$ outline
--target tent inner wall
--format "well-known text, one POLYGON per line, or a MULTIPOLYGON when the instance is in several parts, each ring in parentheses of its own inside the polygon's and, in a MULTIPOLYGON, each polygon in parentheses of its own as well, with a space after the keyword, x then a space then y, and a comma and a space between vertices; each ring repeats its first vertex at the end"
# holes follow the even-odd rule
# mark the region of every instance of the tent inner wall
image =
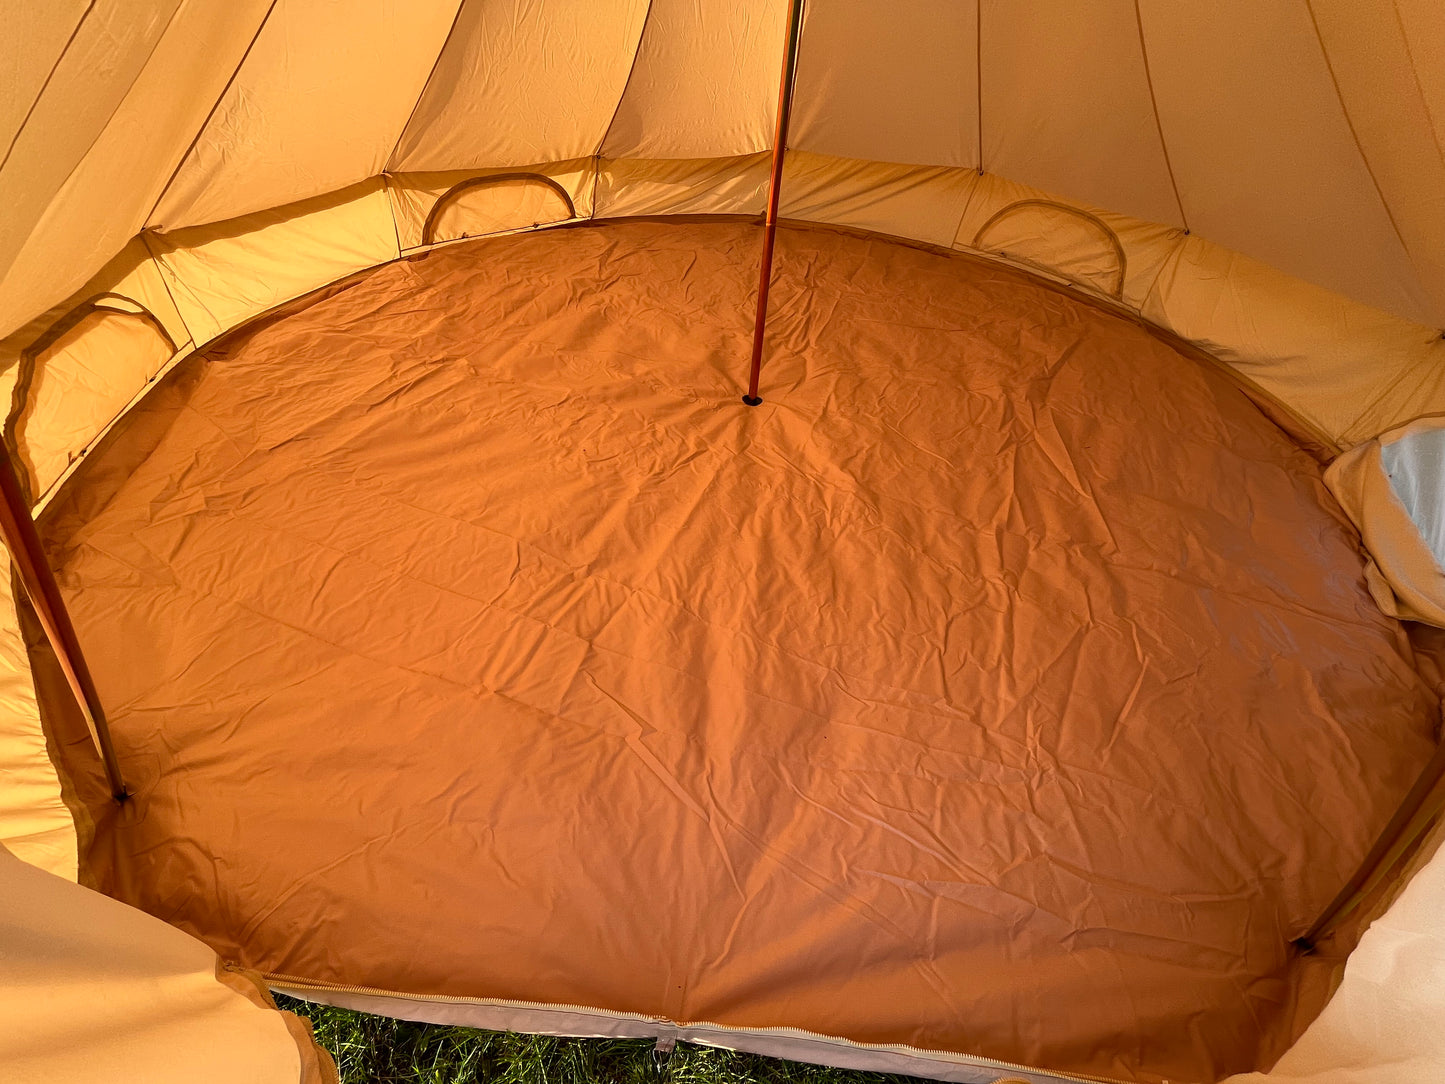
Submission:
MULTIPOLYGON (((886 165, 793 151, 787 156, 782 209, 784 219, 833 223, 1012 262, 1138 316, 1208 351, 1239 374, 1299 436, 1333 454, 1423 416, 1445 413, 1445 342, 1434 332, 1343 299, 1172 228, 1085 206, 974 170, 886 165)), ((581 159, 519 167, 385 175, 337 193, 217 224, 144 234, 83 288, 0 343, 0 361, 18 365, 22 353, 98 294, 114 293, 144 308, 182 354, 277 306, 368 267, 425 250, 428 218, 437 242, 596 218, 682 214, 758 214, 766 197, 767 155, 715 160, 581 159)), ((119 321, 99 321, 70 335, 65 349, 48 358, 42 383, 87 389, 74 400, 76 417, 28 418, 25 436, 49 462, 67 463, 81 455, 112 416, 142 393, 155 373, 154 344, 85 344, 90 332, 114 336, 119 321)), ((37 484, 37 498, 54 488, 54 467, 37 484)))

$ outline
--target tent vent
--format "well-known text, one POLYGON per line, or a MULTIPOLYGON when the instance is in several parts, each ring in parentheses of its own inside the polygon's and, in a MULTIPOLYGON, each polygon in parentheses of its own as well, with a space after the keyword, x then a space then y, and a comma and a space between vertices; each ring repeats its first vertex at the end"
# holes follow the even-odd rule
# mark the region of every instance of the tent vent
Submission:
POLYGON ((1122 297, 1126 264, 1125 252, 1115 232, 1096 215, 1052 200, 1026 199, 1011 203, 994 214, 980 227, 974 238, 973 247, 1026 263, 1109 297, 1122 297))
POLYGON ((84 449, 129 402, 131 392, 118 393, 115 388, 141 387, 176 354, 176 343, 161 321, 142 304, 119 294, 105 293, 90 297, 65 314, 22 351, 9 411, 3 425, 3 438, 29 500, 39 497, 61 476, 78 448, 84 449), (97 372, 132 373, 126 381, 96 381, 97 372), (27 439, 28 422, 40 419, 36 439, 27 439))
POLYGON ((576 217, 573 201, 564 188, 549 176, 529 173, 507 173, 472 178, 455 185, 438 198, 427 218, 423 230, 423 244, 491 234, 564 221, 576 217))

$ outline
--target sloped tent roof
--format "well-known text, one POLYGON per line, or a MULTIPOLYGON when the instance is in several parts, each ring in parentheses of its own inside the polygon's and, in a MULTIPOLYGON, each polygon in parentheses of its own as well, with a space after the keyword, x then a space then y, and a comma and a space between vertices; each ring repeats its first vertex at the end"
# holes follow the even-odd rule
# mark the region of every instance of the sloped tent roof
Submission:
MULTIPOLYGON (((28 410, 6 427, 36 499, 43 501, 118 415, 179 358, 250 318, 344 276, 454 237, 597 217, 762 211, 787 10, 783 0, 559 0, 525 7, 488 0, 76 0, 8 6, 0 87, 0 360, 28 410)), ((1331 483, 1371 545, 1375 595, 1392 613, 1440 622, 1445 613, 1440 557, 1417 527, 1427 513, 1402 505, 1384 464, 1409 458, 1428 480, 1445 394, 1445 14, 1432 0, 1318 0, 1173 4, 1152 0, 813 3, 806 10, 783 189, 783 216, 842 225, 1019 263, 1177 334, 1232 367, 1299 437, 1336 456, 1331 483)), ((7 841, 73 876, 73 837, 28 691, 23 654, 9 653, 5 752, 7 841)), ((1422 875, 1411 889, 1417 948, 1440 937, 1420 924, 1419 896, 1439 880, 1422 875)), ((1353 966, 1345 986, 1378 980, 1386 951, 1353 966)), ((1359 1025, 1326 1016, 1301 1049, 1359 1025)), ((1295 1060, 1333 1076, 1328 1053, 1295 1060)), ((1410 979, 1411 991, 1439 983, 1439 972, 1410 979)))

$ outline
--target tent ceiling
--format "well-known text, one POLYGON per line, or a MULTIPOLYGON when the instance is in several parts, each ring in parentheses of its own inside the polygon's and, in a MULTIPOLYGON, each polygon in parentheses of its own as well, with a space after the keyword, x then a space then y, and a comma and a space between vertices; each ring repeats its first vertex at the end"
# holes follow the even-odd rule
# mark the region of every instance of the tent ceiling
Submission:
MULTIPOLYGON (((626 86, 647 13, 646 0, 568 0, 537 6, 526 20, 518 20, 512 4, 466 3, 456 15, 455 26, 411 118, 399 139, 389 167, 395 171, 420 171, 515 165, 572 159, 596 154, 626 86)), ((455 8, 454 0, 441 6, 455 8)))
POLYGON ((151 216, 150 224, 170 228, 224 220, 340 189, 381 172, 442 48, 454 16, 451 3, 420 3, 399 7, 390 0, 324 0, 308 3, 278 3, 151 216))
MULTIPOLYGON (((589 156, 656 159, 727 158, 768 148, 786 4, 780 0, 568 0, 522 5, 496 0, 273 0, 99 0, 38 8, 9 0, 25 46, 7 57, 0 198, 9 211, 0 225, 0 331, 8 331, 76 288, 140 228, 192 225, 333 192, 381 172, 518 166, 589 156)), ((1431 0, 1308 0, 1287 4, 1098 0, 853 2, 811 0, 803 38, 794 144, 800 149, 871 160, 973 167, 1099 207, 1177 226, 1400 317, 1440 325, 1445 321, 1445 17, 1431 0)))

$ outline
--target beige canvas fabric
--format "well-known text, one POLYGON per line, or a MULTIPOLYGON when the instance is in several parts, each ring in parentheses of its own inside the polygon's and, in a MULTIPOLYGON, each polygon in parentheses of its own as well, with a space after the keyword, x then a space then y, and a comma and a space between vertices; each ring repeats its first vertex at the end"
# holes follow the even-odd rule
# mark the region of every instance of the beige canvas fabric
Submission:
POLYGON ((968 45, 977 43, 977 5, 964 3, 944 5, 871 3, 813 4, 807 10, 800 52, 790 148, 870 162, 966 167, 978 166, 978 53, 968 45))
POLYGON ((6 0, 0 7, 0 19, 14 40, 26 43, 27 48, 9 48, 0 53, 0 135, 0 146, 8 148, 16 136, 50 75, 53 63, 92 5, 86 0, 58 0, 54 3, 36 4, 21 0, 6 0))
POLYGON ((14 610, 13 586, 8 559, 0 576, 0 848, 44 871, 74 881, 77 876, 77 828, 63 799, 58 774, 48 752, 45 735, 41 723, 25 645, 14 610))
POLYGON ((595 153, 627 84, 648 9, 646 0, 572 0, 531 7, 527 19, 517 19, 517 9, 510 4, 469 0, 459 9, 455 24, 410 122, 402 133, 388 168, 399 172, 510 166, 571 159, 595 153))
POLYGON ((667 160, 635 159, 601 160, 598 164, 595 211, 596 217, 708 214, 761 214, 766 204, 771 156, 765 153, 721 159, 667 160))
POLYGON ((167 229, 220 221, 331 193, 380 175, 437 58, 456 11, 457 0, 411 0, 403 5, 390 0, 278 0, 231 82, 149 219, 151 227, 167 229))
MULTIPOLYGON (((7 208, 5 233, 0 245, 0 328, 11 330, 83 284, 140 231, 180 159, 239 62, 267 7, 263 0, 228 0, 224 3, 187 3, 178 9, 155 40, 129 44, 135 26, 143 22, 133 4, 111 3, 113 24, 97 47, 98 54, 77 58, 75 45, 66 51, 56 75, 79 63, 73 79, 62 86, 52 79, 0 176, 0 205, 7 208), (73 114, 90 109, 96 94, 96 73, 107 73, 138 56, 145 58, 80 148, 58 161, 52 149, 53 141, 74 138, 73 114), (127 43, 123 55, 100 47, 127 43)), ((93 25, 88 17, 80 30, 87 36, 93 25)))
MULTIPOLYGON (((1181 200, 1184 222, 1198 235, 1345 294, 1407 316, 1439 315, 1442 305, 1396 231, 1336 87, 1340 76, 1321 47, 1308 4, 1262 4, 1252 0, 1228 0, 1183 6, 1148 0, 1141 3, 1143 33, 1161 128, 1181 200)), ((1373 93, 1373 81, 1361 93, 1373 93)))
POLYGON ((48 491, 67 469, 76 448, 85 448, 129 403, 128 388, 145 386, 172 358, 174 344, 144 316, 110 308, 94 308, 43 350, 33 352, 26 406, 14 414, 13 429, 34 494, 48 491))
POLYGON ((290 1014, 278 1014, 250 979, 218 972, 216 957, 204 944, 159 920, 26 863, 0 845, 0 931, 5 949, 0 955, 0 1063, 6 1080, 21 1084, 67 1084, 109 1079, 185 1084, 199 1080, 227 1084, 335 1084, 335 1070, 328 1055, 315 1047, 306 1024, 290 1014))
POLYGON ((1310 9, 1350 126, 1393 227, 1419 273, 1431 304, 1438 306, 1445 274, 1445 152, 1445 64, 1440 63, 1445 33, 1445 5, 1416 0, 1311 0, 1310 9))
MULTIPOLYGON (((118 2, 103 3, 79 13, 67 32, 64 6, 50 8, 61 23, 49 27, 33 14, 22 17, 17 9, 40 11, 50 7, 17 0, 6 5, 6 26, 35 32, 34 39, 11 38, 4 56, 28 57, 28 61, 13 60, 15 82, 5 88, 7 128, 0 179, 0 201, 7 209, 0 221, 0 267, 9 268, 67 179, 107 127, 162 38, 178 3, 174 0, 152 0, 125 6, 118 2), (31 70, 23 77, 20 64, 31 70)), ((215 78, 223 82, 229 73, 216 73, 215 78)))
POLYGON ((771 145, 781 51, 788 6, 785 0, 652 0, 628 81, 600 151, 609 157, 681 159, 730 157, 765 150, 771 145))
POLYGON ((981 4, 980 19, 992 48, 983 57, 980 91, 984 128, 981 142, 983 167, 993 174, 1052 192, 1064 192, 1084 203, 1179 228, 1186 224, 1174 183, 1171 163, 1153 101, 1150 63, 1140 45, 1140 11, 1131 0, 1097 3, 1054 0, 1022 4, 996 0, 981 4))
POLYGON ((238 221, 203 226, 147 238, 179 309, 196 342, 207 341, 248 318, 361 269, 396 258, 399 254, 397 236, 386 194, 380 179, 372 179, 344 191, 261 212, 238 221))
MULTIPOLYGON (((1438 14, 1427 4, 1214 5, 1207 10, 1101 0, 1039 12, 999 3, 890 5, 873 0, 842 9, 816 3, 804 29, 796 147, 860 159, 984 169, 1088 204, 1178 226, 1411 320, 1445 323, 1439 250, 1441 56, 1438 14)), ((22 109, 36 78, 34 58, 17 74, 11 111, 29 116, 0 175, 15 208, 0 267, 46 213, 69 172, 105 129, 126 139, 132 169, 104 202, 89 182, 65 204, 67 220, 85 212, 90 236, 67 235, 54 263, 81 278, 110 255, 94 238, 137 229, 124 196, 155 183, 144 171, 160 162, 159 225, 196 223, 303 198, 362 179, 389 141, 396 149, 386 168, 411 171, 495 167, 605 153, 612 158, 722 158, 767 148, 784 11, 776 0, 542 5, 524 12, 488 2, 411 4, 404 28, 384 5, 349 6, 345 27, 336 27, 334 0, 161 3, 144 13, 101 2, 64 43, 65 11, 33 26, 36 56, 58 62, 39 99, 22 109), (189 91, 163 100, 151 89, 155 80, 189 91)))

